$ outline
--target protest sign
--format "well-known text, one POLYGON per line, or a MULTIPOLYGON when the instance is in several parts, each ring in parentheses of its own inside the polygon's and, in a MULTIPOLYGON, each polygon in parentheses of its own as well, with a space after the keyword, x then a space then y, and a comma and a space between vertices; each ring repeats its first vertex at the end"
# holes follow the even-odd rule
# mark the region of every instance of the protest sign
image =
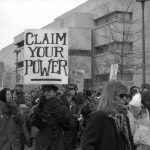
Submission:
POLYGON ((34 29, 32 30, 27 30, 25 31, 24 40, 25 38, 24 47, 24 84, 67 84, 68 82, 68 30, 66 29, 40 29, 38 30, 34 29))
POLYGON ((69 56, 69 70, 84 70, 85 73, 84 78, 89 79, 91 79, 91 57, 89 56, 79 56, 81 57, 77 56, 69 56))
POLYGON ((78 89, 79 92, 83 92, 84 82, 84 77, 85 73, 84 70, 80 70, 76 71, 71 70, 70 73, 70 83, 76 84, 78 88, 78 89))
POLYGON ((3 86, 3 78, 4 66, 4 62, 0 62, 0 88, 4 87, 3 86))
POLYGON ((109 80, 117 80, 117 76, 118 68, 118 64, 112 64, 111 67, 110 72, 110 76, 109 80))

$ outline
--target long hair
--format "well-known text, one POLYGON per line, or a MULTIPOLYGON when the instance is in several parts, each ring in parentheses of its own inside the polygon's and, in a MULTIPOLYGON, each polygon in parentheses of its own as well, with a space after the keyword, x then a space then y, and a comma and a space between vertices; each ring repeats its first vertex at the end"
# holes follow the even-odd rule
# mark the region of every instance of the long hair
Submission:
POLYGON ((6 97, 6 93, 8 90, 11 91, 10 89, 6 88, 5 88, 1 90, 0 93, 0 100, 4 102, 5 103, 7 103, 6 97))
POLYGON ((115 98, 117 94, 119 91, 123 91, 123 92, 127 93, 128 90, 126 86, 120 82, 118 81, 113 81, 113 80, 107 83, 107 84, 102 91, 102 93, 101 102, 100 100, 97 108, 97 112, 98 110, 102 110, 108 112, 112 110, 112 105, 116 100, 116 98, 115 98))

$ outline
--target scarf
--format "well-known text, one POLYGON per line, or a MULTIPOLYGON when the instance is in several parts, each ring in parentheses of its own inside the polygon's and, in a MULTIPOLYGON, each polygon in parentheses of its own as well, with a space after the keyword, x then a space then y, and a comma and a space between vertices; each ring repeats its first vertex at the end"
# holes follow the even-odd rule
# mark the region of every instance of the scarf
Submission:
POLYGON ((10 114, 11 112, 11 111, 7 104, 0 100, 0 112, 7 113, 5 114, 10 114))
POLYGON ((109 113, 108 117, 109 117, 114 120, 116 127, 118 136, 121 131, 125 137, 127 141, 127 143, 126 150, 131 150, 131 144, 129 135, 129 131, 127 123, 127 107, 122 105, 116 104, 112 104, 112 111, 109 113))

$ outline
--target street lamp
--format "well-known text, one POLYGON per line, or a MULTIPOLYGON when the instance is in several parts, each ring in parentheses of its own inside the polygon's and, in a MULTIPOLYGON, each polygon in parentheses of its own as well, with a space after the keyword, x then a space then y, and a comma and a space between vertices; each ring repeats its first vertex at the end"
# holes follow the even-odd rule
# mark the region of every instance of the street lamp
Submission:
POLYGON ((145 32, 144 17, 144 9, 145 3, 146 1, 150 1, 150 0, 136 0, 136 2, 141 2, 142 10, 142 83, 145 84, 146 82, 146 75, 145 68, 146 70, 145 66, 146 62, 145 64, 145 32))

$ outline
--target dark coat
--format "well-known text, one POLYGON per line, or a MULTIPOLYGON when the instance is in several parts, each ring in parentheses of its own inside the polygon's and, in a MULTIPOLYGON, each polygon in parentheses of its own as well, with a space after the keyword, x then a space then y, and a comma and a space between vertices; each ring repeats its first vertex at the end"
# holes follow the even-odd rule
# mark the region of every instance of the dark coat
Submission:
POLYGON ((0 102, 0 150, 20 150, 20 140, 19 133, 20 129, 19 131, 19 126, 16 122, 15 117, 7 106, 7 104, 6 104, 1 101, 0 102))
POLYGON ((20 104, 25 104, 26 103, 25 98, 25 96, 23 92, 19 94, 15 94, 15 96, 14 100, 17 104, 18 107, 20 104))
MULTIPOLYGON (((117 133, 115 123, 113 120, 108 117, 107 116, 104 112, 100 111, 95 113, 90 117, 90 118, 83 134, 82 141, 82 146, 83 150, 125 150, 126 145, 127 143, 126 139, 123 134, 120 133, 119 136, 117 133)), ((133 141, 129 127, 129 121, 128 124, 128 128, 130 135, 129 135, 131 143, 132 143, 132 150, 135 150, 135 148, 133 144, 133 141)))
POLYGON ((70 111, 71 116, 72 124, 71 128, 68 129, 64 131, 64 139, 67 146, 67 150, 74 150, 76 148, 77 140, 77 128, 78 124, 77 123, 77 118, 74 116, 77 112, 78 114, 78 108, 76 104, 73 100, 71 100, 73 104, 73 109, 70 109, 70 104, 67 98, 67 96, 65 93, 61 98, 63 103, 70 111))
POLYGON ((35 108, 34 112, 34 116, 33 125, 37 126, 40 129, 37 135, 36 140, 35 146, 35 150, 66 150, 66 145, 64 141, 64 138, 63 131, 68 129, 71 125, 71 117, 70 117, 68 108, 65 106, 63 104, 61 100, 57 98, 52 98, 48 100, 47 99, 46 103, 40 104, 35 108))

